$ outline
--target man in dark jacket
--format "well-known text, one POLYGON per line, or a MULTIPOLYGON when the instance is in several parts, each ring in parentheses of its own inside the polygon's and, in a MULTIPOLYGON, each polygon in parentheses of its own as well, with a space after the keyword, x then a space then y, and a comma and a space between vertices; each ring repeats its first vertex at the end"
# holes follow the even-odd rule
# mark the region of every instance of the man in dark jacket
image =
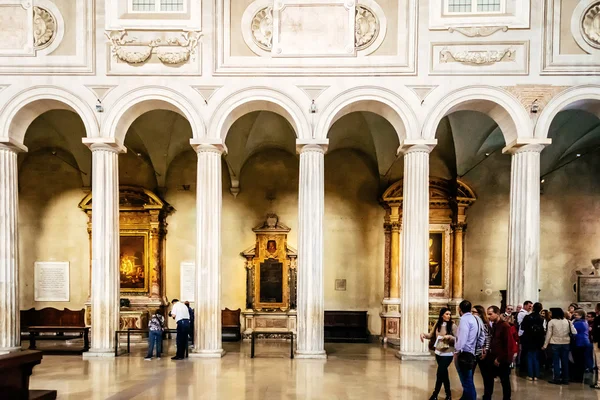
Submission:
MULTIPOLYGON (((503 392, 503 399, 507 400, 511 399, 510 366, 514 355, 510 349, 510 342, 512 338, 509 324, 502 320, 499 308, 495 306, 492 306, 487 309, 488 320, 492 323, 492 337, 489 358, 489 362, 493 363, 497 375, 500 379, 503 392)), ((484 400, 490 400, 493 390, 492 386, 488 397, 484 397, 484 400)))

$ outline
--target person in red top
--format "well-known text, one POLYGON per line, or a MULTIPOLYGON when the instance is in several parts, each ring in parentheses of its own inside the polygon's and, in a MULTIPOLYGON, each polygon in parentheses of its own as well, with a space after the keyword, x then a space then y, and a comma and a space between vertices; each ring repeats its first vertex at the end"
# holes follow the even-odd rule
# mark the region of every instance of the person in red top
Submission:
MULTIPOLYGON (((489 357, 495 368, 495 373, 500 379, 503 392, 503 399, 507 400, 511 399, 510 366, 513 360, 514 352, 512 343, 514 340, 510 325, 501 318, 499 307, 492 306, 487 309, 488 320, 492 323, 492 336, 489 357)), ((494 388, 490 388, 489 399, 484 397, 484 400, 490 400, 494 388)))

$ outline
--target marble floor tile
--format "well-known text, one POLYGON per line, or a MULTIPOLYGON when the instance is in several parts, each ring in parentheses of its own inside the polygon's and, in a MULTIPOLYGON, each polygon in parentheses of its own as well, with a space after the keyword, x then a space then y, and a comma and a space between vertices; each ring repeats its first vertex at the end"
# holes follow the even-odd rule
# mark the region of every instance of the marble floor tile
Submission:
MULTIPOLYGON (((84 360, 79 356, 45 355, 41 364, 34 368, 30 386, 33 389, 56 389, 60 399, 126 400, 166 399, 247 400, 289 400, 312 399, 317 400, 428 399, 434 386, 436 366, 434 361, 401 361, 396 358, 394 350, 375 344, 326 344, 328 360, 289 360, 289 344, 282 342, 258 342, 256 349, 256 358, 250 359, 250 347, 248 343, 224 343, 227 355, 221 359, 192 359, 175 362, 170 359, 174 352, 173 342, 169 345, 167 354, 159 360, 144 361, 145 345, 134 345, 131 354, 108 360, 84 360)), ((539 400, 554 399, 577 400, 600 399, 600 390, 594 390, 584 385, 554 386, 543 381, 530 382, 512 375, 513 399, 539 400)), ((460 383, 455 369, 451 367, 452 396, 459 400, 461 393, 460 383)), ((478 372, 475 380, 478 392, 482 395, 482 380, 478 372)), ((501 387, 497 382, 495 398, 501 398, 501 387)))

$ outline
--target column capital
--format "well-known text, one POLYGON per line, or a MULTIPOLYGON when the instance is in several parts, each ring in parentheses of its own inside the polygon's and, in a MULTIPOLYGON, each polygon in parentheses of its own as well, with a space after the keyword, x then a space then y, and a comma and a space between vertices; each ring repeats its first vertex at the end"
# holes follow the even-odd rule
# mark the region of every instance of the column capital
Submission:
POLYGON ((127 149, 114 138, 109 138, 99 137, 89 138, 87 137, 82 139, 83 144, 87 146, 92 151, 111 151, 117 153, 126 153, 127 149))
POLYGON ((3 137, 1 138, 0 139, 0 149, 6 149, 17 153, 22 152, 27 152, 28 148, 14 139, 15 138, 7 137, 3 137))
POLYGON ((198 139, 190 139, 190 144, 194 149, 197 153, 206 152, 210 152, 217 153, 220 155, 227 154, 227 147, 220 138, 202 138, 198 139))
POLYGON ((502 150, 503 154, 514 154, 526 152, 540 152, 547 146, 551 144, 551 138, 519 138, 509 144, 502 150))
POLYGON ((327 152, 329 141, 328 139, 322 139, 318 140, 312 139, 298 139, 296 142, 296 150, 298 154, 308 151, 319 152, 324 154, 327 152))
POLYGON ((437 139, 405 139, 400 145, 397 151, 397 155, 402 154, 406 154, 414 152, 425 152, 430 153, 437 144, 437 139))

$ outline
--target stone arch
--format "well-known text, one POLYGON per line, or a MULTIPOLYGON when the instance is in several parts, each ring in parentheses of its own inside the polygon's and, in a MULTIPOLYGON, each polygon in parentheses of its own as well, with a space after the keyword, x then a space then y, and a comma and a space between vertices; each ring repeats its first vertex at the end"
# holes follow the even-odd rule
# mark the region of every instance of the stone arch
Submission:
POLYGON ((177 92, 169 88, 156 86, 146 86, 141 88, 130 91, 123 95, 113 103, 107 116, 102 132, 102 136, 108 138, 114 138, 119 144, 123 143, 127 132, 132 123, 139 117, 147 112, 159 109, 172 111, 178 113, 188 120, 191 126, 193 139, 199 139, 206 136, 206 127, 202 118, 193 105, 188 100, 188 99, 177 92))
POLYGON ((504 136, 507 145, 523 137, 532 137, 533 129, 531 120, 525 109, 517 99, 502 89, 488 86, 471 86, 441 95, 441 99, 430 109, 423 128, 423 135, 425 139, 434 139, 438 127, 442 119, 453 112, 466 110, 482 112, 494 120, 500 128, 504 136))
POLYGON ((96 117, 89 104, 80 97, 62 88, 51 86, 35 86, 35 87, 21 91, 8 101, 0 111, 0 137, 4 137, 22 146, 27 129, 33 121, 45 112, 52 110, 68 110, 77 114, 81 119, 84 125, 87 138, 99 137, 99 126, 96 117))
POLYGON ((542 111, 538 120, 535 126, 534 137, 541 139, 547 138, 552 123, 557 114, 562 111, 573 109, 583 110, 591 113, 600 118, 600 86, 594 85, 588 85, 570 88, 562 92, 551 100, 542 111))
POLYGON ((415 139, 419 138, 419 121, 418 117, 412 110, 418 108, 411 105, 405 100, 394 93, 385 89, 376 87, 359 87, 342 93, 327 105, 318 123, 315 136, 319 139, 326 139, 334 123, 344 116, 353 112, 358 112, 362 111, 375 113, 388 121, 395 128, 400 144, 406 139, 415 139))
POLYGON ((216 137, 220 137, 224 141, 233 123, 242 116, 255 111, 269 111, 278 114, 287 120, 293 128, 297 138, 302 139, 306 139, 311 137, 311 131, 309 123, 299 105, 289 96, 281 92, 272 89, 259 87, 240 90, 234 93, 229 96, 219 104, 214 113, 210 123, 209 132, 216 137))

